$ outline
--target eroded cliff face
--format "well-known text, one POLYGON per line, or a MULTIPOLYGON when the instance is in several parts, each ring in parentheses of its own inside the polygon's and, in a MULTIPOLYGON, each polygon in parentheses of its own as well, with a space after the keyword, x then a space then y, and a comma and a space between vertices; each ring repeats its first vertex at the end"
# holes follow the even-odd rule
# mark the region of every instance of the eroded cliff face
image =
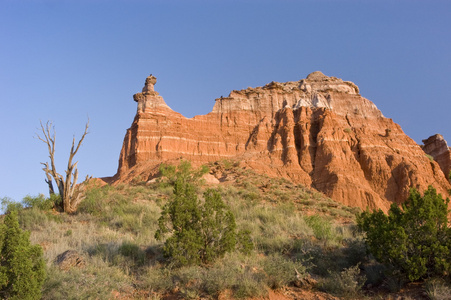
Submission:
POLYGON ((283 176, 295 182, 311 186, 343 204, 364 208, 381 208, 386 211, 392 202, 401 202, 405 200, 411 186, 423 190, 432 184, 441 194, 448 195, 447 190, 451 187, 438 164, 427 157, 419 145, 403 133, 402 129, 390 119, 384 117, 374 104, 361 96, 356 84, 315 72, 300 81, 282 83, 272 82, 264 86, 231 92, 229 96, 217 99, 213 109, 209 114, 188 119, 170 109, 154 89, 156 78, 149 75, 142 92, 133 96, 138 103, 137 114, 125 137, 120 156, 118 172, 115 176, 116 181, 130 181, 134 178, 149 179, 156 174, 156 166, 163 162, 183 158, 191 161, 196 165, 208 162, 226 159, 240 160, 244 165, 271 176, 283 176))

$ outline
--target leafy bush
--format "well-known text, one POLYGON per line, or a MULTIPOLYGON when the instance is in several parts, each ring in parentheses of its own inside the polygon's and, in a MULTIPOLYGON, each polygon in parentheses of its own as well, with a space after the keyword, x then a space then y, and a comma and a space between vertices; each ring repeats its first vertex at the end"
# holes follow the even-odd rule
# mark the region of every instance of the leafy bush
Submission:
POLYGON ((321 289, 325 291, 336 295, 343 296, 349 296, 356 295, 361 289, 366 280, 364 276, 360 276, 360 272, 359 265, 357 265, 352 267, 344 269, 342 272, 329 274, 331 275, 321 281, 320 285, 321 289))
POLYGON ((21 229, 28 230, 35 230, 44 227, 48 220, 52 220, 58 223, 63 222, 60 216, 49 213, 48 210, 54 207, 54 204, 60 199, 58 195, 53 195, 49 198, 45 198, 41 193, 39 196, 26 196, 20 203, 12 200, 6 197, 1 199, 1 207, 6 213, 16 211, 18 215, 18 221, 21 229))
POLYGON ((266 257, 263 263, 263 269, 266 273, 267 277, 266 281, 268 286, 273 289, 278 289, 288 285, 293 282, 297 280, 296 275, 297 273, 301 274, 305 273, 305 268, 302 264, 298 262, 294 262, 287 258, 286 258, 279 254, 273 254, 273 255, 266 257))
POLYGON ((27 207, 37 208, 41 210, 48 210, 53 209, 54 205, 58 203, 59 197, 58 195, 52 194, 50 198, 46 198, 43 194, 39 194, 38 196, 34 197, 28 195, 23 198, 22 202, 26 208, 27 207))
POLYGON ((9 211, 15 210, 18 211, 22 210, 25 207, 35 208, 41 210, 49 210, 58 205, 61 200, 60 196, 56 194, 52 194, 48 199, 42 193, 37 196, 32 196, 28 195, 24 197, 20 203, 14 201, 6 197, 1 199, 2 205, 2 210, 9 211))
MULTIPOLYGON (((163 207, 162 214, 158 221, 159 227, 155 234, 156 240, 162 240, 165 233, 173 233, 165 242, 163 250, 166 256, 172 259, 176 265, 188 265, 212 262, 216 257, 221 257, 227 252, 234 250, 237 246, 237 240, 246 241, 246 232, 237 233, 235 219, 230 209, 223 201, 218 191, 208 189, 204 194, 204 201, 199 201, 196 191, 196 187, 192 179, 197 177, 198 172, 192 172, 189 164, 183 163, 171 177, 174 185, 173 198, 163 207)), ((250 245, 246 245, 244 249, 249 250, 250 245)))
POLYGON ((163 268, 159 265, 155 266, 152 266, 146 270, 145 276, 143 278, 143 287, 146 289, 160 292, 164 292, 169 290, 173 288, 174 286, 171 276, 172 276, 172 269, 163 268))
POLYGON ((85 197, 76 210, 80 213, 85 213, 90 214, 96 216, 101 216, 104 212, 104 204, 102 200, 107 197, 108 193, 112 188, 108 185, 103 187, 99 187, 95 186, 90 188, 86 191, 85 197))
POLYGON ((121 246, 118 248, 118 252, 122 255, 131 259, 138 265, 142 265, 145 261, 145 254, 143 250, 141 250, 139 246, 133 243, 129 242, 123 242, 121 246))
POLYGON ((411 190, 408 200, 402 204, 402 209, 393 203, 387 216, 381 210, 371 213, 367 211, 360 214, 357 221, 360 228, 366 232, 366 241, 369 251, 381 262, 392 266, 394 270, 404 275, 411 281, 430 276, 442 276, 451 272, 451 230, 448 226, 448 207, 449 199, 443 200, 441 195, 436 193, 435 189, 430 186, 425 192, 423 198, 416 189, 411 190))
POLYGON ((31 209, 22 210, 18 211, 18 219, 20 227, 25 230, 29 230, 31 231, 36 230, 43 227, 47 224, 48 217, 44 212, 39 209, 35 208, 29 208, 31 209))
POLYGON ((190 161, 183 160, 178 166, 163 164, 160 165, 159 169, 160 173, 165 180, 163 180, 162 185, 170 185, 174 186, 178 179, 184 181, 182 182, 198 183, 201 177, 208 172, 208 167, 204 165, 197 170, 193 170, 190 161))
POLYGON ((45 277, 45 266, 42 249, 39 245, 30 245, 29 232, 22 231, 19 227, 17 212, 13 210, 6 215, 4 222, 1 226, 0 231, 0 295, 1 299, 39 299, 41 296, 41 290, 45 277))
POLYGON ((16 202, 11 199, 7 197, 5 197, 1 199, 1 210, 5 212, 16 211, 23 209, 23 205, 20 203, 16 202))
MULTIPOLYGON (((369 262, 362 266, 367 279, 366 284, 373 286, 380 286, 384 281, 385 278, 386 280, 385 274, 387 273, 387 269, 386 266, 373 260, 369 262)), ((386 283, 388 283, 387 280, 386 283)), ((389 277, 392 278, 394 277, 389 277)))
POLYGON ((309 216, 305 217, 305 220, 308 225, 312 228, 315 237, 320 240, 328 240, 332 239, 333 235, 333 229, 331 223, 322 217, 321 217, 317 215, 311 215, 313 216, 309 216))
POLYGON ((263 274, 257 272, 253 272, 253 271, 249 269, 245 269, 245 270, 237 274, 236 283, 232 288, 233 290, 233 296, 240 299, 256 297, 262 297, 266 296, 268 292, 264 283, 264 278, 263 274))
POLYGON ((221 292, 230 291, 231 295, 224 295, 224 298, 231 298, 235 299, 244 298, 260 298, 267 297, 268 291, 265 281, 266 277, 262 268, 262 258, 256 255, 244 256, 236 252, 227 255, 222 259, 218 260, 214 265, 206 270, 203 277, 203 287, 205 291, 216 299, 221 292))

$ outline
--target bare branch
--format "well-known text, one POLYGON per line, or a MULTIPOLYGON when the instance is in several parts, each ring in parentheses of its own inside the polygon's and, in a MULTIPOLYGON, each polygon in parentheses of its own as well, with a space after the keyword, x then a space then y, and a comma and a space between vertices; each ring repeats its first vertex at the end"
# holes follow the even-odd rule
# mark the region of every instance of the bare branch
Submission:
POLYGON ((56 179, 55 177, 58 177, 59 174, 56 171, 56 167, 54 161, 55 145, 56 135, 54 127, 52 123, 53 122, 47 121, 45 128, 41 121, 40 120, 41 130, 44 135, 45 139, 43 138, 38 134, 36 134, 37 138, 43 142, 47 144, 50 159, 52 176, 56 179), (53 132, 53 134, 51 134, 51 133, 51 128, 53 132))
POLYGON ((89 123, 89 117, 88 120, 85 126, 85 129, 83 134, 79 141, 75 150, 74 151, 75 141, 75 137, 73 137, 72 145, 70 153, 70 155, 68 163, 68 169, 71 168, 71 163, 73 158, 78 151, 85 137, 88 133, 89 123))
POLYGON ((89 117, 88 120, 85 126, 85 129, 81 139, 80 140, 74 153, 75 154, 77 153, 82 143, 82 142, 87 134, 90 132, 88 132, 89 124, 89 117))
POLYGON ((89 123, 89 117, 83 134, 75 148, 75 136, 73 139, 68 162, 65 179, 63 176, 56 172, 56 168, 54 160, 56 135, 54 126, 49 120, 45 125, 40 121, 42 135, 36 134, 36 137, 47 145, 50 161, 50 168, 48 163, 40 163, 45 166, 43 169, 46 174, 47 179, 45 181, 48 185, 50 194, 54 193, 52 178, 56 182, 62 202, 62 210, 69 213, 74 213, 78 205, 83 198, 81 186, 77 186, 78 175, 77 162, 73 164, 72 163, 73 158, 78 151, 84 139, 88 133, 89 123), (74 191, 78 192, 74 196, 74 191))
POLYGON ((78 178, 78 169, 75 169, 74 174, 74 179, 71 187, 74 188, 76 186, 78 178))
POLYGON ((36 132, 36 137, 43 142, 47 144, 49 153, 50 154, 54 152, 55 137, 55 133, 52 140, 50 133, 49 126, 51 126, 51 122, 49 125, 49 121, 47 121, 46 126, 46 128, 44 128, 44 126, 42 123, 42 121, 40 121, 41 129, 42 133, 44 134, 45 140, 37 133, 36 132))
POLYGON ((48 167, 48 163, 40 163, 45 166, 45 168, 41 169, 45 171, 47 179, 44 181, 48 184, 49 188, 49 193, 50 195, 54 194, 54 190, 52 180, 51 172, 48 167))

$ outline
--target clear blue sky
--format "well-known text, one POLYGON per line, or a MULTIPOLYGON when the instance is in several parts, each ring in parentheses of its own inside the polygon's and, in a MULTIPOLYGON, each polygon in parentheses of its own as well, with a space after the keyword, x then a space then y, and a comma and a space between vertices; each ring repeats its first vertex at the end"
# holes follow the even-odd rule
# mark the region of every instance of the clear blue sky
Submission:
POLYGON ((132 124, 136 108, 132 95, 140 91, 147 76, 152 73, 159 79, 156 88, 170 107, 188 117, 209 112, 213 108, 215 98, 228 95, 231 90, 264 85, 271 81, 297 81, 315 70, 356 83, 360 88, 361 94, 375 103, 385 116, 394 119, 417 143, 435 133, 441 133, 451 142, 449 115, 451 111, 451 1, 341 0, 330 1, 246 0, 229 1, 207 0, 201 1, 75 0, 71 1, 57 0, 0 0, 0 198, 7 196, 19 201, 27 194, 48 193, 40 163, 47 160, 46 146, 33 137, 41 121, 53 120, 57 133, 57 167, 61 174, 65 169, 72 136, 80 137, 88 115, 91 120, 89 134, 77 156, 81 175, 89 174, 95 177, 115 175, 125 130, 132 124))

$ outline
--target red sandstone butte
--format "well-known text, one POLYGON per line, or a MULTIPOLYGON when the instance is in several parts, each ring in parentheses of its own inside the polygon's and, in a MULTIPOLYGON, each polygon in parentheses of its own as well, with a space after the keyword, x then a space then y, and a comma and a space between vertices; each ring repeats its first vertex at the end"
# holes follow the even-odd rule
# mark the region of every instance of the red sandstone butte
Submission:
POLYGON ((359 89, 354 83, 328 76, 315 71, 302 80, 283 83, 273 82, 261 87, 232 91, 229 96, 216 99, 212 112, 191 118, 187 118, 172 110, 154 89, 156 78, 152 75, 148 77, 142 92, 134 95, 134 99, 138 104, 137 114, 126 134, 120 156, 118 171, 114 178, 116 182, 128 182, 139 176, 143 181, 155 175, 156 167, 163 162, 183 158, 191 161, 194 165, 226 159, 239 160, 245 165, 270 176, 282 176, 294 182, 310 186, 338 201, 347 205, 373 209, 380 208, 386 212, 392 202, 400 203, 407 198, 410 186, 423 190, 432 185, 445 196, 451 187, 438 163, 430 160, 420 146, 405 134, 399 125, 384 116, 373 103, 359 94, 359 89))

